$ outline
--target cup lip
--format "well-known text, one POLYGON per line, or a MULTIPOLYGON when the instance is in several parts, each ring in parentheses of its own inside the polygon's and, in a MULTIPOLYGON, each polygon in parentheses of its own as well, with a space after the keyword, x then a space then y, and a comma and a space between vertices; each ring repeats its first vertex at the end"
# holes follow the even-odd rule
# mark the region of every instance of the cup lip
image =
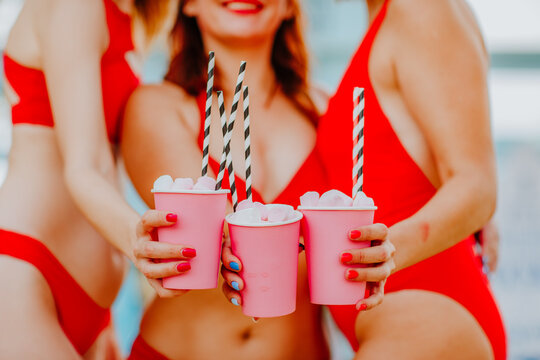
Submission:
POLYGON ((223 194, 227 194, 231 191, 229 189, 211 190, 195 190, 191 189, 179 190, 173 190, 163 191, 152 189, 151 192, 155 194, 199 194, 212 195, 223 194))
POLYGON ((299 211, 298 210, 294 210, 294 211, 297 216, 293 219, 288 220, 279 222, 268 222, 248 224, 241 224, 234 221, 230 221, 230 217, 235 213, 231 213, 226 216, 225 219, 227 223, 235 226, 258 228, 263 227, 265 228, 291 224, 298 222, 303 219, 303 214, 299 211))
POLYGON ((350 210, 348 211, 367 210, 378 210, 377 206, 373 206, 347 207, 331 207, 327 206, 323 207, 316 206, 318 207, 310 206, 299 206, 298 205, 297 210, 304 210, 315 211, 319 210, 330 211, 334 210, 337 211, 345 211, 350 210))

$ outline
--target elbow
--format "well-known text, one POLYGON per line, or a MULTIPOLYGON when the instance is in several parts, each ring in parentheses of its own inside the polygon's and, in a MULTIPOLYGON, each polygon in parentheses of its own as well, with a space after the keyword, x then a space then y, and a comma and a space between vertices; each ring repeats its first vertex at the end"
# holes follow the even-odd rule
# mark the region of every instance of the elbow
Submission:
POLYGON ((497 202, 497 185, 496 181, 495 176, 487 178, 483 177, 478 181, 477 185, 476 198, 476 202, 478 214, 478 228, 480 228, 490 220, 493 216, 496 210, 497 202))

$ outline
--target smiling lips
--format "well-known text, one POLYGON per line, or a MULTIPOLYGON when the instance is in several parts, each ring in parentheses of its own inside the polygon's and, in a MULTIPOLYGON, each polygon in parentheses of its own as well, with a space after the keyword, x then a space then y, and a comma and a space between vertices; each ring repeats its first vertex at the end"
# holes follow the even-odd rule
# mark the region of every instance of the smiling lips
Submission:
POLYGON ((256 0, 230 0, 232 1, 227 1, 222 4, 225 8, 232 12, 239 14, 253 14, 257 13, 263 9, 263 5, 260 1, 256 0))

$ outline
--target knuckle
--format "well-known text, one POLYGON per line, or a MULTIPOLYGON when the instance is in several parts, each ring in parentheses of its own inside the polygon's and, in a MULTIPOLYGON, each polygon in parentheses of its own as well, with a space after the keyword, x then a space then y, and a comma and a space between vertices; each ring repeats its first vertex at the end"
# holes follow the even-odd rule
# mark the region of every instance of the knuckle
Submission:
POLYGON ((142 244, 142 250, 141 252, 146 255, 153 253, 154 248, 152 243, 147 241, 142 244))
POLYGON ((379 224, 379 229, 380 227, 381 234, 383 238, 386 238, 388 234, 388 230, 387 226, 383 224, 379 224))
POLYGON ((390 257, 390 251, 385 247, 381 247, 379 257, 377 260, 379 260, 379 262, 385 261, 389 259, 390 257))
POLYGON ((364 262, 366 257, 364 253, 361 251, 355 251, 353 252, 356 262, 358 263, 362 263, 364 262))
POLYGON ((149 267, 142 267, 144 268, 140 269, 142 274, 147 278, 152 278, 153 273, 149 267))
POLYGON ((149 225, 149 221, 148 217, 149 217, 146 213, 141 219, 140 224, 141 222, 142 227, 145 227, 149 225))
POLYGON ((388 242, 390 248, 391 256, 393 257, 395 255, 396 249, 394 245, 390 242, 388 242))
POLYGON ((384 267, 382 275, 383 275, 383 279, 385 279, 389 277, 391 273, 391 271, 389 267, 384 267))

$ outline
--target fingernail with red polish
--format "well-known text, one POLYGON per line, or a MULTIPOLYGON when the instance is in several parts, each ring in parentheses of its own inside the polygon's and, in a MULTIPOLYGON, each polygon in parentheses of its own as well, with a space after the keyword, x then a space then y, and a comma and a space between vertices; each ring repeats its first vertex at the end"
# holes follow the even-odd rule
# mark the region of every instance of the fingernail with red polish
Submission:
POLYGON ((168 213, 166 216, 166 220, 169 222, 176 222, 177 220, 177 214, 172 213, 168 213))
POLYGON ((196 250, 192 248, 186 248, 182 250, 182 255, 187 258, 194 258, 196 255, 196 250))
POLYGON ((347 279, 355 279, 359 275, 357 271, 353 270, 349 270, 347 274, 347 279))
POLYGON ((353 258, 351 253, 343 253, 341 257, 341 262, 344 263, 350 262, 352 259, 353 258))
POLYGON ((360 238, 361 234, 362 233, 358 230, 352 230, 349 235, 350 239, 356 239, 360 238))
POLYGON ((176 268, 178 272, 185 272, 191 269, 191 265, 188 263, 179 263, 176 268))
POLYGON ((359 308, 359 311, 365 311, 367 309, 367 305, 364 303, 362 303, 359 308))

